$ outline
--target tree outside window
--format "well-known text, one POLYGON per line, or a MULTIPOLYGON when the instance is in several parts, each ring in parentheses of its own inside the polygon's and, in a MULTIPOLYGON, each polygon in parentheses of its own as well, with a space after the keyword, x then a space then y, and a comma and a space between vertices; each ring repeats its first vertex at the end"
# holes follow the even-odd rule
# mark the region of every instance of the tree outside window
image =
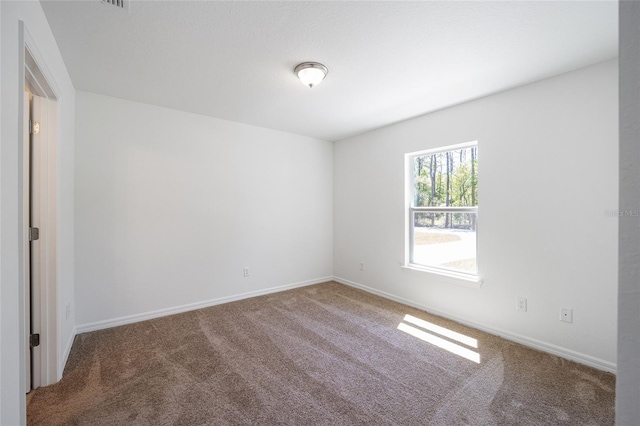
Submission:
POLYGON ((409 154, 408 159, 410 178, 409 237, 409 263, 414 266, 440 269, 469 274, 477 274, 477 260, 478 171, 478 148, 476 142, 429 151, 409 154))

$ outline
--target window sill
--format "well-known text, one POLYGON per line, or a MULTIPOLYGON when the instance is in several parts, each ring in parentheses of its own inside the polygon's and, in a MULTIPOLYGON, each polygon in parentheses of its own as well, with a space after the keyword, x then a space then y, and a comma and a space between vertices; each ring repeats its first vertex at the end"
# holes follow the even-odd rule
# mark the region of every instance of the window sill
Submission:
POLYGON ((481 288, 483 281, 479 276, 453 272, 454 271, 449 271, 421 266, 410 264, 401 267, 402 269, 417 272, 430 274, 435 276, 442 281, 459 285, 476 288, 481 288))

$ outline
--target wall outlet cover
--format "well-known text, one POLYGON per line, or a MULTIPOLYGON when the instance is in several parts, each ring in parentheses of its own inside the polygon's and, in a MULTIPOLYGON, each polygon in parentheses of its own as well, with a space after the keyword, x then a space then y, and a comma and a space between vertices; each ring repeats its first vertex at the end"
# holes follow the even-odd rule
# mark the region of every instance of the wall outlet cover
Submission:
POLYGON ((527 312, 527 299, 523 297, 517 297, 517 302, 516 309, 519 311, 527 312))
POLYGON ((573 313, 571 308, 561 308, 560 311, 560 321, 569 323, 573 323, 572 322, 573 313))

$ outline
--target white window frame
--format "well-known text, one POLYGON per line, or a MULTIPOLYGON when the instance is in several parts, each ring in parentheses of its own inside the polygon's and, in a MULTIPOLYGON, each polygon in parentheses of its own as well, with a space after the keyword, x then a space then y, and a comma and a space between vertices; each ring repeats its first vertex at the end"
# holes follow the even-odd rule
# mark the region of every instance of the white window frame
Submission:
POLYGON ((478 205, 471 207, 417 207, 413 205, 415 198, 414 171, 414 160, 416 157, 441 153, 472 147, 478 147, 478 140, 464 143, 409 153, 405 154, 405 184, 406 214, 406 230, 405 234, 406 240, 405 261, 404 268, 432 273, 443 277, 452 278, 456 281, 463 284, 480 287, 482 281, 479 274, 478 252, 479 222, 478 205), (456 213, 474 213, 476 217, 476 272, 467 272, 435 266, 413 263, 414 239, 414 212, 430 212, 439 213, 443 212, 456 213))

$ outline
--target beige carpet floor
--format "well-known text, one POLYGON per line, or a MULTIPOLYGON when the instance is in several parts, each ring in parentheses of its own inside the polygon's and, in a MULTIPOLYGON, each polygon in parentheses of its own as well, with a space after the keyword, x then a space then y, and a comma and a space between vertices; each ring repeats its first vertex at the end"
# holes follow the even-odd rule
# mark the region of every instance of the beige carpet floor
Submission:
POLYGON ((57 384, 36 390, 28 409, 28 424, 35 425, 462 425, 613 425, 615 376, 544 353, 337 283, 330 282, 76 336, 63 379, 57 384))

